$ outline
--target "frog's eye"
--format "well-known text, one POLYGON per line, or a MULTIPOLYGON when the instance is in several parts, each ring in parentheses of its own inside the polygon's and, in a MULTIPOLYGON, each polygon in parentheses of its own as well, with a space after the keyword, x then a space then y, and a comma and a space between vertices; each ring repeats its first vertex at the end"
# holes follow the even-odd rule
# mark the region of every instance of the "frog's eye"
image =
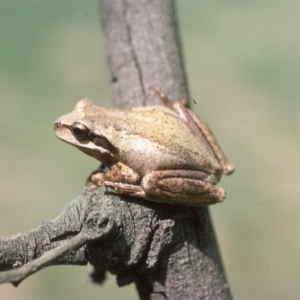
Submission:
POLYGON ((80 141, 84 141, 88 140, 89 136, 90 130, 87 126, 79 122, 75 122, 71 127, 72 132, 75 138, 80 141))

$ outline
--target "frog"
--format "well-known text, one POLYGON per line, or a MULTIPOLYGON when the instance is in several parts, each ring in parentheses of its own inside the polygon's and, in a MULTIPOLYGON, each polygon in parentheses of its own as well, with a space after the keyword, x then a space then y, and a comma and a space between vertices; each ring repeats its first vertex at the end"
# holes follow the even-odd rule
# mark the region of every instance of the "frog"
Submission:
POLYGON ((88 179, 89 185, 85 193, 87 193, 98 187, 104 186, 112 189, 114 193, 127 195, 165 204, 193 206, 205 206, 222 202, 226 196, 225 190, 217 185, 223 175, 231 175, 234 171, 234 166, 230 163, 220 147, 213 133, 206 123, 191 110, 187 106, 187 100, 172 102, 161 88, 156 88, 155 92, 162 101, 162 105, 135 107, 131 109, 107 109, 95 105, 91 100, 85 99, 78 101, 71 113, 64 115, 57 119, 54 125, 54 130, 57 137, 63 141, 74 146, 86 154, 100 161, 105 167, 92 172, 88 179))

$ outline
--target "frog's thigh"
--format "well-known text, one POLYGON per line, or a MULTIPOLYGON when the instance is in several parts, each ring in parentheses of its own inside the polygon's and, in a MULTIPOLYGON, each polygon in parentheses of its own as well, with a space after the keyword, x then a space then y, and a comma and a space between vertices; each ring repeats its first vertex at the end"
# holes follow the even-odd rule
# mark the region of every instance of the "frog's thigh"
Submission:
POLYGON ((153 201, 163 202, 173 204, 179 204, 195 206, 200 206, 212 204, 220 202, 224 200, 226 195, 225 190, 216 186, 209 182, 202 180, 207 176, 205 173, 196 171, 176 170, 170 170, 166 171, 155 171, 143 177, 142 184, 143 189, 145 192, 146 198, 153 201))

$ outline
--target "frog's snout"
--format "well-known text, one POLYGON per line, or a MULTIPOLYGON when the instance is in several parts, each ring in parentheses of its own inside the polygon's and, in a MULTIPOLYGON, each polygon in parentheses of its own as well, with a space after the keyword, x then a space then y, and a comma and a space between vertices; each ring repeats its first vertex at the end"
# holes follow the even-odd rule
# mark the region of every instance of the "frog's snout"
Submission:
POLYGON ((57 120, 54 124, 54 129, 56 129, 60 127, 62 127, 62 122, 58 121, 57 120))

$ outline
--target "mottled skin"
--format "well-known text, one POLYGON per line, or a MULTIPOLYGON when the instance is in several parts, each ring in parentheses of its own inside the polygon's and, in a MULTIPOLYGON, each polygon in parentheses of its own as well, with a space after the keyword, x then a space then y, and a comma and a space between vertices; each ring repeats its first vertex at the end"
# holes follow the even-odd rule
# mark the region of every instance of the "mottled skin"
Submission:
POLYGON ((84 99, 79 101, 72 112, 59 118, 55 124, 55 133, 62 140, 75 146, 87 154, 96 158, 109 168, 109 172, 97 171, 90 176, 90 181, 94 184, 91 189, 97 186, 112 186, 116 192, 145 198, 152 201, 176 204, 199 206, 221 202, 225 197, 225 191, 214 185, 220 180, 222 172, 229 174, 233 172, 233 167, 229 164, 208 127, 196 116, 180 103, 173 104, 160 90, 156 90, 167 106, 141 107, 130 110, 108 110, 96 106, 89 100, 84 99))

